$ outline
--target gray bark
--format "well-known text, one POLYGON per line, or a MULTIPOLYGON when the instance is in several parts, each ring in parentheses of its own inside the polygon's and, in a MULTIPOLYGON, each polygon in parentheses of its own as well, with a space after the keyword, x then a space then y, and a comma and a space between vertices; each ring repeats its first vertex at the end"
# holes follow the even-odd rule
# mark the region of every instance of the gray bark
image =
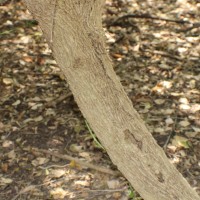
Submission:
POLYGON ((112 67, 112 64, 105 49, 104 35, 102 27, 101 18, 102 5, 105 0, 24 0, 31 12, 38 21, 49 44, 53 51, 54 56, 58 64, 62 70, 68 82, 76 100, 84 116, 88 121, 108 153, 113 162, 145 200, 200 200, 199 197, 173 165, 169 161, 161 148, 157 144, 145 126, 139 115, 134 109, 131 102, 125 93, 112 67))

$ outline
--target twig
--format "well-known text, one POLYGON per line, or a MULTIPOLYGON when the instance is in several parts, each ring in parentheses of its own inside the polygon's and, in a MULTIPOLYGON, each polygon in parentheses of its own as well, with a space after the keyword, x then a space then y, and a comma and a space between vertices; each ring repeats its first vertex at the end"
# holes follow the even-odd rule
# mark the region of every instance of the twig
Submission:
POLYGON ((20 190, 18 194, 11 199, 11 200, 15 200, 21 195, 31 191, 32 190, 33 190, 37 187, 35 185, 31 185, 24 188, 25 189, 20 190))
POLYGON ((164 57, 168 57, 172 59, 174 59, 180 61, 195 61, 199 60, 199 57, 197 56, 188 56, 188 58, 182 58, 178 56, 172 55, 163 51, 153 50, 147 49, 143 49, 140 51, 147 52, 153 54, 155 54, 160 55, 164 57))
POLYGON ((73 96, 71 92, 67 93, 69 94, 64 94, 56 99, 53 100, 47 103, 47 106, 52 107, 50 106, 54 106, 62 102, 66 99, 72 96, 73 96))
POLYGON ((191 24, 192 26, 188 28, 179 30, 179 32, 185 32, 193 30, 191 29, 199 28, 200 27, 200 23, 195 23, 191 24))
POLYGON ((167 145, 168 145, 170 140, 174 134, 175 128, 176 128, 177 120, 177 114, 176 114, 174 123, 171 131, 167 138, 167 139, 163 147, 164 151, 166 151, 167 145))
POLYGON ((116 25, 119 20, 122 20, 130 18, 139 18, 150 19, 164 21, 168 22, 172 22, 182 24, 192 24, 191 22, 183 20, 177 20, 164 18, 148 15, 150 14, 127 14, 129 15, 125 15, 118 18, 112 23, 111 24, 110 26, 116 25))
POLYGON ((19 191, 17 195, 16 195, 10 200, 15 200, 21 195, 31 191, 32 190, 36 189, 38 187, 46 185, 50 183, 52 183, 56 181, 57 180, 50 180, 48 181, 47 181, 41 184, 37 185, 31 185, 27 186, 19 191))
POLYGON ((104 173, 117 176, 120 175, 120 172, 111 170, 106 168, 97 166, 90 163, 85 162, 80 160, 80 159, 67 155, 63 155, 58 153, 52 152, 48 150, 33 148, 33 150, 39 152, 54 156, 64 160, 67 160, 74 161, 78 164, 82 166, 84 166, 94 170, 99 171, 103 173, 104 173))
POLYGON ((98 198, 96 197, 100 196, 116 192, 124 192, 126 188, 122 188, 120 189, 105 190, 85 190, 89 193, 93 193, 93 196, 87 198, 88 200, 92 200, 98 198))
POLYGON ((70 165, 68 164, 64 165, 61 165, 63 166, 57 165, 51 165, 46 167, 40 166, 38 167, 45 170, 47 169, 54 168, 64 168, 70 165))
POLYGON ((170 57, 168 58, 174 59, 180 61, 184 60, 183 59, 177 56, 173 55, 171 55, 163 51, 153 50, 153 51, 146 49, 148 50, 144 50, 142 51, 154 54, 156 54, 166 57, 170 57))

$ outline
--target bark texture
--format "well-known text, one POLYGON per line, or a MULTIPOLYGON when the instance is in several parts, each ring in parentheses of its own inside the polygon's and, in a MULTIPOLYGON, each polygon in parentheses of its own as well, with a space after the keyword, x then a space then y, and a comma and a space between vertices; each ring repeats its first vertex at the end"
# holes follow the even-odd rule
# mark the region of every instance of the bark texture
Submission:
POLYGON ((112 64, 107 54, 104 44, 104 35, 101 22, 101 15, 103 0, 24 0, 31 12, 38 21, 49 44, 53 51, 54 56, 58 64, 64 73, 82 113, 88 121, 108 153, 113 162, 145 200, 200 200, 200 198, 183 177, 169 161, 163 151, 157 144, 145 126, 139 115, 134 109, 131 102, 125 93, 112 67, 112 64))

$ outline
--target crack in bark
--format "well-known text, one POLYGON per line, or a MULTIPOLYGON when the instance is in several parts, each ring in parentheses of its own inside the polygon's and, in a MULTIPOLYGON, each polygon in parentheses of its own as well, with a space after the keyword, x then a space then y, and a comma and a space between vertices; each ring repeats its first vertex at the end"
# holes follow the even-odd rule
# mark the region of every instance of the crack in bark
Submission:
POLYGON ((164 183, 165 181, 162 173, 160 172, 156 174, 156 176, 159 182, 164 183))
POLYGON ((57 6, 57 0, 55 0, 53 5, 54 7, 53 6, 52 18, 52 22, 51 27, 52 25, 51 29, 50 42, 51 43, 53 43, 54 34, 55 22, 56 18, 57 6))
POLYGON ((129 143, 131 143, 135 145, 136 145, 136 147, 140 150, 142 150, 143 145, 142 141, 138 140, 134 135, 134 134, 130 132, 131 131, 127 129, 123 131, 124 135, 124 140, 129 143))
POLYGON ((105 66, 103 61, 101 57, 102 54, 106 54, 106 53, 103 47, 102 48, 102 43, 100 41, 100 36, 98 34, 94 33, 88 33, 88 37, 89 37, 93 48, 95 53, 95 55, 98 60, 98 62, 99 62, 105 77, 107 77, 112 84, 114 84, 113 81, 113 80, 109 75, 107 72, 107 67, 105 66))

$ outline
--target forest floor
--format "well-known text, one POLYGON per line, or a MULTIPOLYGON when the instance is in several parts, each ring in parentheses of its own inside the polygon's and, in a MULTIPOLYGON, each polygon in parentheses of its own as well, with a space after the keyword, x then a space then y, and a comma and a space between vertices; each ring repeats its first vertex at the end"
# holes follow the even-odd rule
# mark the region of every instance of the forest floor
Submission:
MULTIPOLYGON (((41 32, 37 22, 33 19, 21 1, 15 0, 11 1, 0 1, 0 199, 18 200, 69 199, 100 200, 111 199, 125 200, 132 199, 137 200, 142 199, 131 187, 123 176, 116 176, 105 173, 74 161, 73 158, 77 158, 84 163, 91 163, 101 169, 108 168, 116 170, 105 151, 95 141, 95 137, 88 126, 74 100, 67 83, 64 79, 41 32), (72 156, 71 160, 63 158, 64 155, 72 156)), ((107 41, 107 47, 113 62, 113 66, 134 106, 143 118, 153 136, 166 153, 169 159, 178 169, 196 191, 200 194, 200 58, 200 0, 153 0, 149 1, 129 0, 107 0, 103 16, 103 20, 107 41)))

